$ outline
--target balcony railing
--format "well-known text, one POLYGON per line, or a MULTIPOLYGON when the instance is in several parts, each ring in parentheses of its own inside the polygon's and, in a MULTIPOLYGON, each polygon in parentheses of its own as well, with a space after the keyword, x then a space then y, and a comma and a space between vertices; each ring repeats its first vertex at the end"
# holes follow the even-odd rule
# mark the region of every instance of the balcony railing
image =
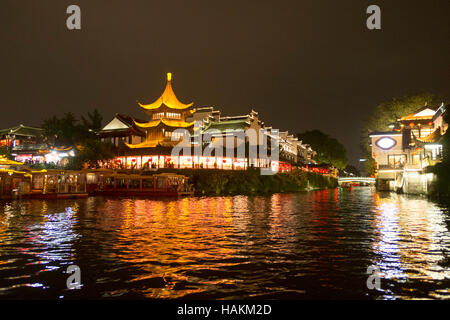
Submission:
POLYGON ((406 165, 394 165, 396 166, 390 165, 379 165, 379 170, 403 170, 405 166, 406 165))

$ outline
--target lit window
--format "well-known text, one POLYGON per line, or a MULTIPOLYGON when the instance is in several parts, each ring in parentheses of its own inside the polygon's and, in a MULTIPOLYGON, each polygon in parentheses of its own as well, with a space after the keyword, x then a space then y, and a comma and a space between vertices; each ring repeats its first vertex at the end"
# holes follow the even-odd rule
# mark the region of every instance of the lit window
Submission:
POLYGON ((181 119, 181 114, 179 113, 167 112, 166 115, 167 118, 172 119, 181 119))
POLYGON ((153 120, 160 119, 164 117, 164 112, 159 112, 161 113, 154 113, 152 117, 153 120))
POLYGON ((390 167, 395 168, 403 168, 406 162, 406 155, 389 155, 388 158, 388 162, 390 167))

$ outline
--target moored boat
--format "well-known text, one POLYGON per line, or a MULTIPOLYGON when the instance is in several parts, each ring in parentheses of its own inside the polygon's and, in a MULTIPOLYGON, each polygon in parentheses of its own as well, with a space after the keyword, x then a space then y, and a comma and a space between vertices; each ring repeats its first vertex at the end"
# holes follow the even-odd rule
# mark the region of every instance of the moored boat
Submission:
POLYGON ((29 193, 30 185, 31 175, 25 172, 9 169, 0 169, 0 199, 4 200, 8 200, 18 198, 23 194, 29 193))
POLYGON ((183 175, 172 173, 164 173, 151 175, 139 174, 115 173, 109 173, 104 172, 98 173, 96 177, 89 177, 87 182, 92 182, 88 188, 92 191, 92 184, 96 182, 97 186, 92 194, 99 195, 134 196, 159 197, 170 197, 189 196, 194 194, 194 190, 193 185, 189 184, 189 178, 183 175))
POLYGON ((80 171, 62 170, 42 170, 40 171, 31 171, 31 181, 29 191, 21 195, 22 198, 41 199, 56 199, 79 198, 89 197, 86 188, 86 174, 80 171))

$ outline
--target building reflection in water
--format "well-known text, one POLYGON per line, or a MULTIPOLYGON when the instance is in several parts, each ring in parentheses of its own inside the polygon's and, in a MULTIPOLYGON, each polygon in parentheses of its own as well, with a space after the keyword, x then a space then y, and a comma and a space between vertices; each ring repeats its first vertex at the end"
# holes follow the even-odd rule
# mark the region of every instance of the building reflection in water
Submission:
POLYGON ((75 251, 73 244, 79 236, 74 229, 79 205, 74 201, 70 206, 62 207, 60 212, 50 212, 46 201, 30 201, 15 201, 2 207, 4 213, 0 215, 0 240, 2 245, 0 249, 0 265, 4 266, 1 270, 8 271, 15 265, 22 265, 26 267, 13 276, 6 276, 3 280, 7 283, 21 278, 21 282, 11 287, 32 287, 45 289, 49 284, 35 282, 41 274, 59 269, 64 265, 72 264, 75 259, 75 251), (38 271, 32 274, 24 269, 39 265, 38 271), (19 236, 13 232, 17 229, 21 230, 19 236))
MULTIPOLYGON (((161 279, 166 285, 156 288, 148 288, 143 292, 146 296, 155 298, 174 297, 202 291, 207 289, 208 285, 215 285, 217 281, 207 282, 203 281, 204 289, 189 289, 188 283, 190 279, 185 273, 194 275, 197 271, 202 272, 206 269, 212 272, 219 268, 232 265, 231 259, 235 254, 235 250, 231 248, 231 242, 227 237, 234 227, 232 214, 233 206, 232 199, 218 197, 203 199, 185 199, 174 201, 126 200, 120 201, 120 207, 105 208, 109 211, 121 213, 123 222, 116 225, 117 241, 112 242, 111 258, 116 259, 139 266, 143 273, 130 279, 130 284, 161 279), (187 287, 185 290, 172 290, 174 285, 187 287), (218 263, 218 257, 223 261, 218 263)), ((229 281, 222 277, 219 281, 223 283, 229 281)), ((108 221, 101 221, 103 227, 108 221)))
MULTIPOLYGON (((423 198, 406 197, 394 194, 382 195, 376 193, 375 198, 376 205, 374 218, 375 228, 375 234, 373 248, 378 257, 375 263, 380 267, 383 279, 393 280, 397 282, 418 281, 424 284, 446 279, 450 279, 450 270, 440 263, 446 259, 448 253, 443 250, 443 244, 449 243, 450 237, 445 222, 445 217, 441 209, 435 204, 423 198)), ((390 298, 392 291, 387 287, 385 298, 390 298)), ((409 296, 412 290, 406 286, 404 295, 409 296)), ((448 297, 449 289, 439 290, 448 297)))
POLYGON ((92 197, 87 199, 52 201, 14 201, 0 205, 0 295, 35 292, 37 298, 45 293, 49 298, 54 293, 60 295, 59 289, 54 288, 58 275, 63 288, 66 279, 62 271, 70 262, 79 265, 82 270, 83 297, 95 298, 124 296, 128 297, 173 298, 238 298, 263 297, 322 298, 376 298, 449 297, 448 253, 450 249, 449 218, 441 208, 427 199, 393 194, 378 194, 371 188, 354 188, 350 190, 337 189, 290 194, 275 194, 270 196, 194 197, 179 199, 151 199, 92 197), (381 290, 371 294, 366 286, 367 266, 377 264, 382 272, 381 290))

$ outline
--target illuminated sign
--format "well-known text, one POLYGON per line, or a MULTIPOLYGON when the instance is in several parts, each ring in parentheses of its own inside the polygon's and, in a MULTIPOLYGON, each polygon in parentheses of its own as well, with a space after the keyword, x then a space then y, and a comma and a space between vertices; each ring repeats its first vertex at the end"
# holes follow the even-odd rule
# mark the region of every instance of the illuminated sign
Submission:
POLYGON ((378 147, 384 150, 388 150, 392 148, 397 144, 396 140, 393 139, 389 137, 383 137, 379 139, 374 143, 378 146, 378 147))

